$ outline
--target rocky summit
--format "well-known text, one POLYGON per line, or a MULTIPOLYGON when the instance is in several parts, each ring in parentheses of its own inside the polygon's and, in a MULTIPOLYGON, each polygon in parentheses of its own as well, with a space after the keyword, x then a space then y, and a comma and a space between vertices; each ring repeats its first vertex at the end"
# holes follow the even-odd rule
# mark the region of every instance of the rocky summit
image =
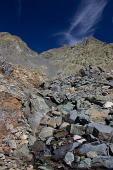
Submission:
POLYGON ((92 38, 72 47, 65 47, 48 51, 41 54, 38 54, 32 51, 19 37, 13 36, 8 33, 0 33, 0 170, 77 170, 87 170, 85 169, 96 170, 113 169, 113 73, 112 69, 113 57, 113 45, 105 44, 93 38, 92 38))

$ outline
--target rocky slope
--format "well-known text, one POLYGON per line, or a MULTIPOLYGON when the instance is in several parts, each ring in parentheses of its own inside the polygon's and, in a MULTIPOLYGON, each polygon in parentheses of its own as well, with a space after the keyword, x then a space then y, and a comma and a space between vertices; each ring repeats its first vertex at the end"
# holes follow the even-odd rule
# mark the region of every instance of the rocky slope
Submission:
POLYGON ((55 49, 50 50, 41 54, 42 57, 44 58, 48 58, 51 64, 56 65, 59 71, 59 72, 63 72, 65 75, 69 75, 74 73, 79 70, 82 66, 91 65, 100 66, 104 69, 112 69, 113 65, 113 44, 107 44, 100 41, 92 37, 79 44, 71 47, 66 46, 61 48, 55 49))
POLYGON ((0 33, 0 47, 1 51, 0 62, 0 170, 61 170, 76 169, 80 170, 89 169, 93 170, 108 169, 113 169, 113 73, 109 68, 107 71, 107 63, 112 66, 112 45, 107 45, 94 39, 90 39, 83 43, 73 47, 66 47, 50 51, 39 55, 31 51, 22 40, 7 33, 0 33), (41 69, 41 71, 46 72, 51 78, 50 80, 40 72, 40 66, 47 67, 47 69, 41 69), (90 55, 94 60, 90 60, 90 55), (88 66, 92 64, 98 66, 88 66), (61 70, 61 74, 56 74, 61 70), (24 56, 26 58, 23 63, 24 56), (98 62, 102 60, 102 64, 98 62), (70 66, 73 62, 73 67, 70 66), (78 55, 81 58, 77 58, 78 55), (99 66, 104 66, 103 68, 99 66))
POLYGON ((6 32, 2 32, 1 34, 0 32, 0 56, 1 56, 6 60, 11 63, 14 64, 22 66, 26 68, 29 68, 34 69, 35 72, 39 72, 46 74, 48 76, 52 76, 56 74, 55 72, 57 69, 57 67, 53 66, 48 59, 42 57, 37 53, 31 50, 24 41, 17 36, 12 35, 6 32), (53 70, 51 73, 51 69, 53 70))

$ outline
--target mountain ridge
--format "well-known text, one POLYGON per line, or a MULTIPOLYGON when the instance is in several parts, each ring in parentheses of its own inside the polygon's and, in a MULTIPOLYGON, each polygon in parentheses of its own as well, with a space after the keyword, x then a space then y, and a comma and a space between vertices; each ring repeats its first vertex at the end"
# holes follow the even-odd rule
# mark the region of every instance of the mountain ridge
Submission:
POLYGON ((84 41, 72 46, 67 45, 63 47, 59 48, 51 49, 40 54, 31 50, 23 40, 17 36, 12 35, 6 32, 2 32, 1 34, 0 32, 0 55, 7 59, 7 61, 12 63, 14 64, 21 65, 28 68, 32 68, 37 70, 41 70, 45 74, 50 77, 54 77, 55 76, 59 73, 61 73, 65 75, 69 75, 79 71, 79 69, 85 66, 90 65, 99 66, 105 69, 111 70, 113 66, 113 45, 112 43, 108 44, 101 41, 93 37, 89 37, 89 39, 85 39, 84 41))

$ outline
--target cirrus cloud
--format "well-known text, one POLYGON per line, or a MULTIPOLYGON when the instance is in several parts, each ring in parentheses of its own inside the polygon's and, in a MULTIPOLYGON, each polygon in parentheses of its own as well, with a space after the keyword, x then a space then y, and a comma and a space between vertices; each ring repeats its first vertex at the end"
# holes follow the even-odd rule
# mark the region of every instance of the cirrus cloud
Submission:
POLYGON ((96 27, 100 20, 102 16, 102 14, 108 2, 108 0, 81 0, 81 3, 79 7, 77 12, 76 12, 74 17, 73 18, 69 28, 66 32, 62 33, 64 34, 64 39, 65 43, 72 45, 77 43, 83 39, 94 34, 96 27))

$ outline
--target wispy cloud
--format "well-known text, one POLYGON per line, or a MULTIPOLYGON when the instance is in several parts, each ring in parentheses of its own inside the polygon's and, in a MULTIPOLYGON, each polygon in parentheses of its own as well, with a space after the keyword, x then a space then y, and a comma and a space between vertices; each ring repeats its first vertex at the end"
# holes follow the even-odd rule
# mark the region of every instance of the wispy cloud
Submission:
POLYGON ((76 43, 89 36, 93 35, 95 31, 97 23, 100 21, 103 11, 107 4, 108 0, 81 0, 81 3, 78 9, 78 10, 73 18, 73 19, 68 30, 64 33, 64 41, 69 44, 71 45, 76 43))

